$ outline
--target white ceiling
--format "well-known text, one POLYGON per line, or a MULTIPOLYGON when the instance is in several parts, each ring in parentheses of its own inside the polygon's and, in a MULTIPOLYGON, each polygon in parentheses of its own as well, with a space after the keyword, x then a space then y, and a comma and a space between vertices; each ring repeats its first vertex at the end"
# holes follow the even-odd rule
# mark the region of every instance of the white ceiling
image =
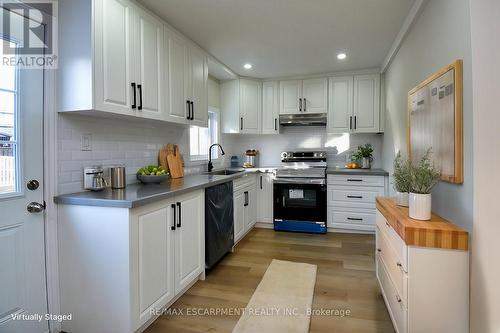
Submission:
POLYGON ((168 23, 194 41, 229 67, 239 75, 260 78, 278 77, 380 67, 412 5, 414 0, 137 0, 166 20, 168 23), (337 52, 346 52, 349 56, 344 62, 336 59, 337 52), (243 64, 248 62, 254 66, 251 70, 243 70, 243 64))

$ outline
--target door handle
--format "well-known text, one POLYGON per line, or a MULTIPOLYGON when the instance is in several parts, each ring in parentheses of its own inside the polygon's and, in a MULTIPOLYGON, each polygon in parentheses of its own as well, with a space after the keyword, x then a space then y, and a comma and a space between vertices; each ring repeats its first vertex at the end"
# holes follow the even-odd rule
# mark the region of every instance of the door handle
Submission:
POLYGON ((137 107, 136 102, 136 84, 137 83, 133 82, 132 81, 131 86, 133 89, 133 102, 131 106, 132 109, 135 109, 137 107))
POLYGON ((175 231, 176 229, 176 206, 175 204, 171 204, 171 208, 173 209, 173 223, 171 227, 171 230, 175 231))
POLYGON ((177 228, 180 228, 181 226, 181 221, 182 223, 181 218, 182 214, 181 213, 181 202, 177 202, 176 204, 178 209, 178 219, 177 228))
POLYGON ((303 98, 303 103, 304 101, 303 106, 303 111, 306 112, 307 102, 306 103, 306 98, 303 98))
POLYGON ((32 202, 27 205, 27 211, 30 213, 39 213, 45 210, 46 206, 45 202, 41 203, 36 202, 32 202))
POLYGON ((139 84, 138 83, 137 88, 139 92, 139 106, 137 108, 138 110, 142 110, 142 103, 143 105, 142 100, 142 86, 143 85, 139 84))
POLYGON ((194 102, 192 101, 190 101, 191 109, 191 115, 190 120, 194 120, 194 102))
POLYGON ((299 98, 299 111, 302 112, 302 98, 299 98))

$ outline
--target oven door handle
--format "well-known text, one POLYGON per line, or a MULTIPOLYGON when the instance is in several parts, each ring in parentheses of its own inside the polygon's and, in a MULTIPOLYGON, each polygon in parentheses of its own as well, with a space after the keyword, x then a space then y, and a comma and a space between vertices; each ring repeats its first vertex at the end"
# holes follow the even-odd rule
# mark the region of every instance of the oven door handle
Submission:
POLYGON ((326 184, 326 180, 322 178, 275 178, 273 181, 274 184, 301 184, 324 185, 326 184))

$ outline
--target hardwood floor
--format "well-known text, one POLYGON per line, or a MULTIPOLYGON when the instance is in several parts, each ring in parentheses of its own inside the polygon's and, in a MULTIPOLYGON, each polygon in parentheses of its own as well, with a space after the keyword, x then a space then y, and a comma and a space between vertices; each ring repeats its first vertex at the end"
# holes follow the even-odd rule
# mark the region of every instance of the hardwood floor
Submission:
POLYGON ((145 332, 151 333, 170 332, 231 332, 239 318, 239 315, 213 315, 191 316, 187 314, 188 309, 207 311, 218 308, 245 308, 272 259, 277 259, 316 264, 318 268, 312 309, 350 310, 350 316, 313 315, 311 319, 310 332, 394 332, 393 327, 376 281, 374 260, 375 240, 373 235, 363 235, 330 233, 323 235, 288 233, 255 228, 237 246, 234 253, 229 254, 208 274, 205 281, 199 281, 171 307, 178 312, 182 311, 183 315, 162 315, 145 332))

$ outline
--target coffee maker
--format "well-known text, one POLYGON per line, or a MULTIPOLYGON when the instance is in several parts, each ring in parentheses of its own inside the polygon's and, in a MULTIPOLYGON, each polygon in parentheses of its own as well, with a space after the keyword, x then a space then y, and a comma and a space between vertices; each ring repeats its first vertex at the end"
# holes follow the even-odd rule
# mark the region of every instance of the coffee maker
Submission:
POLYGON ((88 167, 84 168, 84 188, 87 190, 98 191, 102 190, 106 188, 106 182, 104 178, 104 171, 102 167, 98 166, 94 166, 92 167, 88 167))

